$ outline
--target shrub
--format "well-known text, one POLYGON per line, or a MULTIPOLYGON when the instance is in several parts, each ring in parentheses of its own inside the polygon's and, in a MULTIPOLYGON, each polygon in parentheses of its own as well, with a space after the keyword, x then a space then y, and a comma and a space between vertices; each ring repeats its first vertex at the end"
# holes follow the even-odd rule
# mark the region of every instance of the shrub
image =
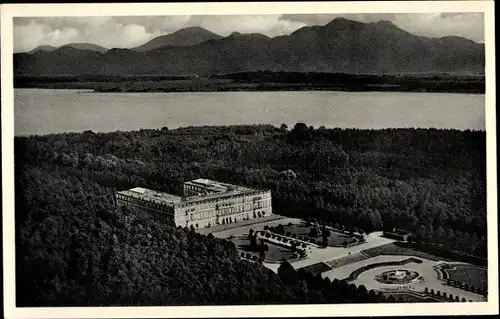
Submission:
POLYGON ((271 236, 269 233, 266 233, 265 237, 268 238, 272 237, 271 236))
POLYGON ((291 237, 291 233, 290 232, 286 232, 286 236, 291 237))

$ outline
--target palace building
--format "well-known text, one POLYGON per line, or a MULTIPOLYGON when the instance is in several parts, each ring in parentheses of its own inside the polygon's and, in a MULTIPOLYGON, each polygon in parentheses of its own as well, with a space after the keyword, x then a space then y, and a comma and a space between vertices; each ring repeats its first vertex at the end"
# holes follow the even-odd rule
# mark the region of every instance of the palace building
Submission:
POLYGON ((203 179, 192 180, 183 184, 183 197, 178 196, 138 187, 116 192, 117 205, 124 205, 137 207, 177 226, 202 228, 272 215, 271 194, 269 190, 264 191, 203 179))

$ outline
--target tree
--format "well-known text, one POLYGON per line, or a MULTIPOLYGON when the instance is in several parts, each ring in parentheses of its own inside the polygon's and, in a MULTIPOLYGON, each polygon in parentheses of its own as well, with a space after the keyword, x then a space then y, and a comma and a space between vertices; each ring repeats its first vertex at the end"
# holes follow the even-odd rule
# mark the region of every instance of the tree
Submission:
POLYGON ((263 249, 259 251, 259 256, 260 258, 264 258, 265 259, 266 254, 265 253, 265 249, 264 251, 263 249))
POLYGON ((318 236, 318 232, 316 227, 312 227, 310 231, 309 236, 313 237, 317 237, 318 236))
POLYGON ((426 230, 427 238, 428 242, 433 242, 434 230, 433 226, 430 224, 428 224, 426 228, 426 230))
POLYGON ((419 242, 423 242, 427 241, 427 233, 426 229, 424 225, 420 225, 419 232, 418 230, 417 237, 417 241, 419 242))
POLYGON ((435 243, 442 244, 446 241, 445 232, 443 227, 441 226, 439 226, 436 231, 434 239, 435 243))
POLYGON ((257 238, 254 234, 250 239, 250 247, 255 250, 257 247, 257 238))
POLYGON ((280 266, 278 269, 278 275, 283 282, 287 285, 295 285, 297 282, 298 278, 297 273, 293 266, 285 260, 280 266))
POLYGON ((364 297, 367 293, 368 295, 368 292, 365 286, 364 285, 360 285, 359 287, 358 285, 358 295, 362 297, 364 297))
POLYGON ((327 245, 328 247, 328 237, 323 236, 322 239, 322 245, 326 247, 327 245))

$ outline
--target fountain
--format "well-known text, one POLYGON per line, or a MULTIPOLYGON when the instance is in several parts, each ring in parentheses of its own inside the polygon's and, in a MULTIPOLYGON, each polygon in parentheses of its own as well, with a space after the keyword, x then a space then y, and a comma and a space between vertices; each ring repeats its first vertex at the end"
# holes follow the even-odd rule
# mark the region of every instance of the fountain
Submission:
POLYGON ((396 284, 400 285, 407 284, 413 281, 419 277, 419 273, 415 271, 411 270, 389 270, 375 276, 374 279, 382 283, 387 284, 396 284))

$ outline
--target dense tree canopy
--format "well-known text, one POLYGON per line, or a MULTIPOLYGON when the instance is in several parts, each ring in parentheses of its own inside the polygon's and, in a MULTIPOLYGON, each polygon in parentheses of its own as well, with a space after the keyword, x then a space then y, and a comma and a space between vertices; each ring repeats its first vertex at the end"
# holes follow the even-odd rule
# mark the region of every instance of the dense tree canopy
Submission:
POLYGON ((300 279, 293 285, 284 283, 278 276, 255 263, 240 260, 232 243, 196 234, 190 230, 173 228, 128 209, 114 207, 114 190, 141 186, 173 193, 181 193, 183 181, 201 177, 272 190, 274 213, 295 217, 312 217, 351 229, 355 227, 368 231, 398 227, 415 231, 421 240, 448 245, 452 249, 482 256, 486 254, 485 154, 485 133, 470 131, 406 129, 366 130, 316 129, 300 123, 291 128, 267 126, 190 127, 178 129, 144 130, 133 132, 95 133, 89 132, 15 138, 16 206, 16 231, 18 302, 23 305, 126 304, 218 304, 304 302, 319 302, 327 298, 300 279))

